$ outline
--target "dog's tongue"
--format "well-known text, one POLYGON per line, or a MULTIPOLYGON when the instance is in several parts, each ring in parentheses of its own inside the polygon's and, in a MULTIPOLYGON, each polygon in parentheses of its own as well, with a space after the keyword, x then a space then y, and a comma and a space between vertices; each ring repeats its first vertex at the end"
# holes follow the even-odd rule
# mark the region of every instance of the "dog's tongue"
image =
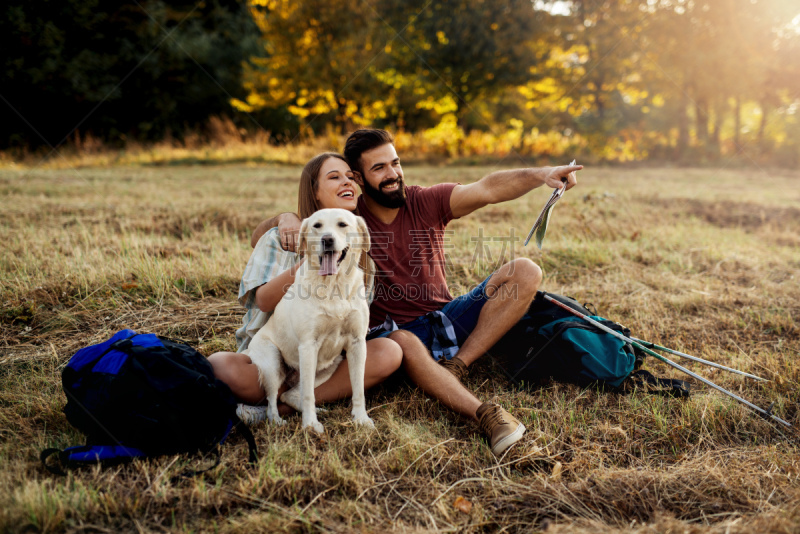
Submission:
POLYGON ((319 276, 336 275, 338 270, 337 265, 336 258, 334 253, 324 253, 322 256, 319 272, 319 276))

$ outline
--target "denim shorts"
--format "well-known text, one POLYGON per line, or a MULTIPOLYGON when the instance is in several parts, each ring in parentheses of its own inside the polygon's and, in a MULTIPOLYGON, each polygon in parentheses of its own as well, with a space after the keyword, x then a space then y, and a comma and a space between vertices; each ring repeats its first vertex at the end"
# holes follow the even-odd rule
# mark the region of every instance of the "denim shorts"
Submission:
MULTIPOLYGON (((488 298, 486 294, 486 286, 490 277, 487 277, 484 281, 467 293, 452 300, 439 310, 449 319, 453 326, 458 346, 462 345, 475 328, 482 309, 488 298)), ((415 334, 430 351, 435 337, 430 315, 424 315, 408 323, 398 326, 398 330, 406 330, 415 334)), ((386 337, 392 332, 386 331, 374 337, 386 337)))

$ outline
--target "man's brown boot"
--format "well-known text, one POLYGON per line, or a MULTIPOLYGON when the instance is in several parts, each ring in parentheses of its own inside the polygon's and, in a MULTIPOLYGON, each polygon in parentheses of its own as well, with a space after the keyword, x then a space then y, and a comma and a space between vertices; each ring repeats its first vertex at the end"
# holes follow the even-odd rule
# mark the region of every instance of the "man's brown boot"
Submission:
POLYGON ((468 369, 465 363, 460 359, 456 357, 449 360, 443 358, 439 360, 439 363, 452 374, 461 382, 463 383, 464 379, 468 376, 468 369))
POLYGON ((522 423, 512 416, 498 404, 486 402, 479 407, 476 413, 479 421, 478 424, 483 434, 487 436, 492 452, 497 456, 499 456, 512 445, 521 439, 526 429, 522 423))

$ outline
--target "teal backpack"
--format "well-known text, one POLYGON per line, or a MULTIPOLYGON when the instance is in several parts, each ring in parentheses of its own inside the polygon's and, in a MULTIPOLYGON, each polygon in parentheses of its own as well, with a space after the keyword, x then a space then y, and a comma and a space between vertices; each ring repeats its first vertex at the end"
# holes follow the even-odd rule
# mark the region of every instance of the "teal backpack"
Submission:
MULTIPOLYGON (((625 342, 546 300, 544 292, 539 291, 525 315, 489 352, 500 365, 513 383, 520 386, 534 386, 545 382, 551 378, 559 382, 572 383, 582 387, 599 386, 614 390, 621 390, 626 379, 633 385, 646 387, 650 391, 662 393, 674 396, 685 397, 689 395, 689 384, 683 381, 656 378, 647 371, 637 369, 642 364, 644 355, 625 342)), ((598 316, 572 298, 547 292, 550 297, 610 328, 630 338, 630 330, 620 324, 598 316)))

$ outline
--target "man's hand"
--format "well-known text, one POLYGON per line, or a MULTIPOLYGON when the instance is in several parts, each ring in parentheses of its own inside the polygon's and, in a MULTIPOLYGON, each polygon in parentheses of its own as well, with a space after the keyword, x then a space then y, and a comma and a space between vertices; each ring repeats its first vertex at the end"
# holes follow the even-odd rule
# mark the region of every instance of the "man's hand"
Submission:
POLYGON ((278 227, 282 249, 292 252, 297 252, 296 248, 299 240, 299 233, 302 221, 300 219, 295 213, 284 213, 279 216, 278 227))
POLYGON ((555 189, 563 188, 562 178, 566 178, 566 188, 570 189, 577 184, 576 171, 583 169, 583 165, 567 165, 568 166, 532 168, 496 171, 472 184, 456 186, 453 190, 450 201, 451 210, 454 218, 462 217, 489 204, 495 204, 515 199, 542 185, 547 185, 555 189))
POLYGON ((552 188, 560 188, 564 186, 562 179, 566 177, 566 189, 568 190, 575 186, 577 183, 576 171, 584 169, 582 165, 567 165, 547 168, 547 173, 545 176, 545 184, 552 188))

